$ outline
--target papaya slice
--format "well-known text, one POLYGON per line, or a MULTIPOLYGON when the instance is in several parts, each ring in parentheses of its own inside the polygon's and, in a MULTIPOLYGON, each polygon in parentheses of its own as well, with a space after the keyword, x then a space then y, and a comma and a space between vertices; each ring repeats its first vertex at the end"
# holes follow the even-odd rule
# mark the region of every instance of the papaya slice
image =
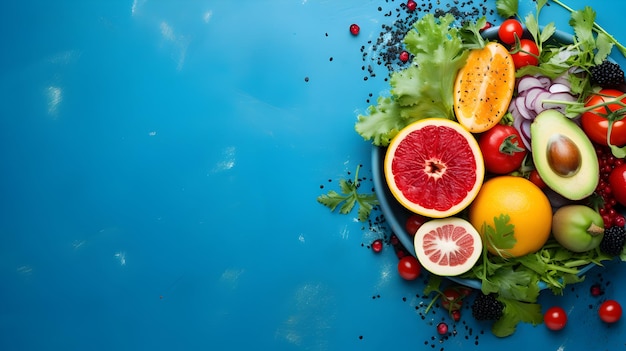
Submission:
POLYGON ((515 86, 515 67, 511 55, 504 46, 496 42, 490 42, 480 49, 474 49, 469 53, 466 63, 459 71, 456 78, 454 88, 454 111, 458 122, 469 131, 473 133, 478 133, 486 131, 498 123, 507 111, 515 86))

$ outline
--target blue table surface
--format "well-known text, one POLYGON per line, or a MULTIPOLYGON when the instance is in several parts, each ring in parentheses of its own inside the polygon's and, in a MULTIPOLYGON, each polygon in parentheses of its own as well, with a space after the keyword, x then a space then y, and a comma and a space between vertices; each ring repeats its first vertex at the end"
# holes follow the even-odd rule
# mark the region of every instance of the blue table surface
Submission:
MULTIPOLYGON (((560 333, 522 323, 515 335, 501 340, 490 334, 489 324, 476 322, 465 307, 462 320, 455 324, 442 311, 422 317, 424 279, 406 282, 396 274, 396 256, 388 244, 379 255, 368 248, 373 240, 391 235, 384 222, 360 223, 355 212, 343 216, 315 202, 318 195, 338 188, 339 179, 352 177, 358 164, 362 164, 363 189, 371 188, 371 145, 354 132, 355 117, 389 89, 386 67, 376 62, 381 49, 374 46, 384 24, 392 25, 397 16, 407 16, 401 1, 381 0, 156 1, 152 0, 98 1, 6 1, 0 5, 0 166, 0 350, 390 350, 395 349, 454 350, 497 349, 520 350, 618 350, 626 345, 626 324, 605 325, 596 316, 596 308, 604 298, 626 301, 620 263, 593 269, 584 283, 569 287, 563 296, 542 293, 542 306, 561 305, 567 310, 571 322, 560 333), (443 339, 437 334, 435 326, 442 319, 455 331, 443 339), (590 285, 601 283, 605 293, 599 297, 589 295, 590 285), (351 22, 361 25, 358 37, 348 33, 351 22)), ((597 21, 624 43, 623 1, 596 1, 597 21)), ((453 6, 465 11, 486 6, 488 20, 498 25, 494 0, 431 2, 432 11, 453 6)), ((553 4, 542 11, 541 23, 554 21, 559 29, 570 32, 567 11, 553 4)), ((521 0, 522 13, 530 12, 532 1, 521 0)), ((570 7, 581 8, 586 1, 568 0, 570 7)), ((615 50, 613 56, 621 65, 626 62, 615 50)))

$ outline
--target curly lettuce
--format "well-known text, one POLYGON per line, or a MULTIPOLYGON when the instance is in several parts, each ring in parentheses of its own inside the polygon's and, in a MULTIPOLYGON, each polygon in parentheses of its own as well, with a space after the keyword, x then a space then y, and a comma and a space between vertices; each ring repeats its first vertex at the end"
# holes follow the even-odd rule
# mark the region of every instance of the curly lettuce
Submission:
POLYGON ((412 64, 405 69, 393 72, 390 78, 390 96, 378 98, 377 104, 369 107, 367 113, 358 116, 355 129, 363 138, 378 146, 387 146, 392 138, 404 127, 417 120, 434 117, 455 119, 453 108, 454 101, 453 90, 457 72, 464 65, 469 51, 465 47, 458 27, 454 25, 455 17, 449 13, 438 18, 429 13, 414 23, 412 30, 408 32, 404 39, 405 48, 413 55, 412 64))

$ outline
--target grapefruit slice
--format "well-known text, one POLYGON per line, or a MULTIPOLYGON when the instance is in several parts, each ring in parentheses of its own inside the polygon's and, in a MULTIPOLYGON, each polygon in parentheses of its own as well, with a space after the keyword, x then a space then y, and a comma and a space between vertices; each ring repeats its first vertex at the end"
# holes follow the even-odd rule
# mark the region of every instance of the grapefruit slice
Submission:
POLYGON ((387 185, 397 201, 410 211, 431 218, 441 218, 451 216, 465 209, 477 195, 483 181, 485 172, 483 158, 476 140, 473 135, 456 122, 441 118, 427 118, 413 123, 402 129, 391 141, 386 152, 383 168, 387 185))
POLYGON ((457 276, 468 271, 476 264, 482 253, 482 241, 480 235, 474 227, 467 221, 463 219, 455 217, 431 220, 422 225, 417 231, 414 240, 415 251, 418 259, 425 269, 434 274, 441 276, 457 276))
POLYGON ((458 72, 454 87, 454 112, 459 123, 472 133, 479 133, 488 130, 500 121, 508 109, 513 94, 515 83, 515 67, 511 55, 504 46, 496 42, 491 42, 481 49, 475 49, 471 51, 464 66, 458 72))

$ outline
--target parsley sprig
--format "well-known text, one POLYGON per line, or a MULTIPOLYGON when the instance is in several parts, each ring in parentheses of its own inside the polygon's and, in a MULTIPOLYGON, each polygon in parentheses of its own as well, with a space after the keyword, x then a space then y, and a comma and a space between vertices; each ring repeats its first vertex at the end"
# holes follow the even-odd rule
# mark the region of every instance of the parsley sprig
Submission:
MULTIPOLYGON (((620 43, 610 34, 601 26, 597 22, 593 21, 593 28, 596 33, 606 35, 609 39, 617 48, 624 57, 626 57, 626 47, 620 43)), ((571 13, 577 12, 575 10, 565 4, 561 1, 557 0, 552 0, 553 2, 567 10, 571 13)))
MULTIPOLYGON (((625 55, 626 51, 622 51, 623 46, 595 22, 596 13, 589 5, 577 11, 565 6, 571 13, 569 23, 574 32, 573 43, 565 45, 561 43, 555 46, 551 39, 557 29, 552 21, 541 28, 539 24, 539 14, 542 9, 550 1, 546 0, 536 0, 536 6, 535 13, 530 13, 522 19, 530 33, 540 49, 539 66, 527 66, 520 69, 516 72, 517 76, 540 74, 552 78, 562 75, 573 67, 584 70, 599 64, 608 57, 614 45, 625 55)), ((580 76, 569 74, 572 92, 579 95, 583 100, 590 88, 589 79, 587 75, 580 76)), ((496 6, 499 14, 505 18, 515 16, 519 17, 518 10, 518 0, 496 0, 496 6)), ((563 6, 563 2, 551 0, 563 6)))
POLYGON ((335 211, 339 206, 339 213, 344 214, 349 214, 357 203, 358 205, 358 217, 359 221, 363 222, 367 220, 374 206, 375 206, 379 203, 375 194, 373 193, 363 194, 358 192, 360 185, 359 175, 360 165, 358 165, 355 173, 354 180, 339 179, 341 194, 331 189, 327 194, 323 194, 317 197, 318 202, 330 208, 331 211, 335 211))

